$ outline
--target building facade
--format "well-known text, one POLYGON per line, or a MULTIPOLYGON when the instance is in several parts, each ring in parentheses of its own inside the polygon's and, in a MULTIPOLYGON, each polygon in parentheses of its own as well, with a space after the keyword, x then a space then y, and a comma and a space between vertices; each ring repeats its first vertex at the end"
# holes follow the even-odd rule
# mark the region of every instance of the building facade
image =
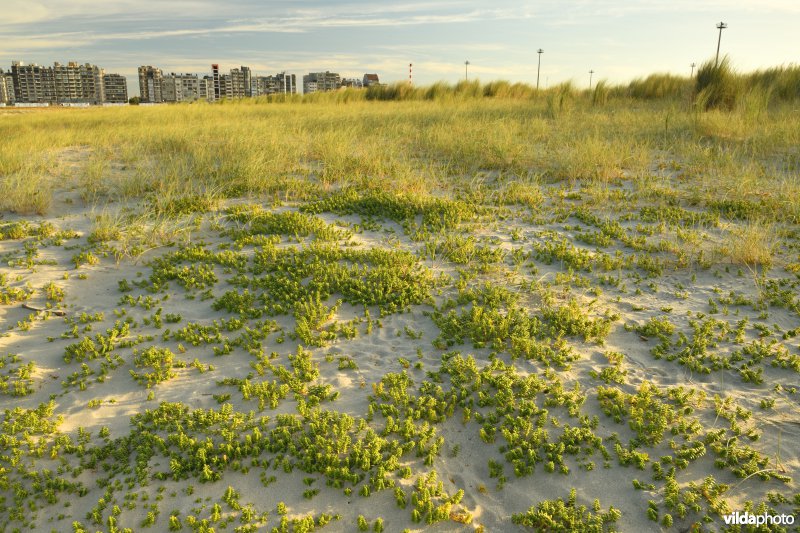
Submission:
MULTIPOLYGON (((240 66, 242 91, 243 91, 245 97, 252 97, 252 73, 250 68, 245 66, 240 66)), ((233 69, 231 72, 233 77, 233 69)))
POLYGON ((293 74, 288 74, 282 72, 275 75, 267 76, 257 76, 253 78, 251 88, 252 96, 266 96, 274 94, 296 94, 297 89, 296 84, 296 76, 293 74))
POLYGON ((380 84, 378 75, 373 73, 365 73, 362 81, 363 87, 369 87, 374 85, 378 85, 380 84))
POLYGON ((60 103, 66 103, 81 102, 84 90, 83 91, 81 70, 77 63, 71 62, 66 65, 56 62, 53 68, 55 95, 55 100, 60 103))
POLYGON ((358 89, 363 88, 363 84, 362 79, 356 78, 343 78, 341 82, 341 87, 354 88, 358 89))
MULTIPOLYGON (((104 101, 104 71, 98 67, 87 63, 83 65, 78 66, 78 70, 81 80, 81 95, 79 98, 79 103, 102 104, 104 101)), ((55 86, 58 87, 58 81, 55 86)))
POLYGON ((28 65, 22 62, 13 62, 11 69, 14 91, 18 102, 27 103, 46 103, 44 90, 45 78, 44 71, 47 69, 36 64, 28 65))
POLYGON ((296 74, 287 74, 284 72, 280 72, 277 76, 281 81, 281 92, 288 94, 297 94, 296 74))
POLYGON ((101 104, 106 101, 105 86, 106 75, 100 67, 88 63, 82 64, 75 62, 70 62, 66 64, 54 63, 53 67, 46 67, 35 64, 28 65, 22 62, 13 62, 10 75, 12 82, 14 100, 18 103, 41 104, 101 104))
POLYGON ((198 75, 194 74, 184 74, 180 76, 180 90, 183 101, 197 101, 200 97, 200 81, 198 75))
POLYGON ((180 88, 180 81, 174 73, 172 74, 164 75, 161 80, 161 93, 162 101, 168 103, 173 103, 181 101, 182 92, 180 88))
POLYGON ((212 64, 212 72, 214 95, 213 101, 221 100, 222 95, 222 91, 221 78, 218 64, 212 64))
POLYGON ((230 75, 224 74, 220 76, 220 95, 218 99, 229 98, 233 98, 233 83, 230 75))
POLYGON ((278 92, 277 87, 272 76, 255 76, 252 81, 251 93, 255 96, 264 96, 278 92))
POLYGON ((211 102, 215 101, 214 82, 213 76, 205 76, 201 79, 198 79, 198 86, 199 98, 207 101, 211 102))
POLYGON ((250 76, 249 69, 243 71, 246 67, 236 68, 230 70, 230 75, 226 77, 226 98, 244 98, 250 90, 250 85, 249 80, 250 76))
POLYGON ((12 75, 10 71, 5 72, 5 85, 8 98, 8 103, 12 103, 16 102, 16 95, 14 87, 14 83, 12 75))
POLYGON ((0 68, 0 103, 7 104, 12 104, 16 101, 14 90, 13 79, 10 72, 5 72, 0 68))
POLYGON ((303 94, 308 94, 318 92, 318 85, 316 81, 304 80, 303 87, 303 94))
POLYGON ((200 81, 197 74, 179 74, 171 73, 162 77, 162 87, 161 92, 163 102, 169 103, 184 102, 190 102, 200 99, 200 81))
POLYGON ((341 86, 341 78, 339 74, 327 71, 325 72, 310 73, 303 76, 303 90, 304 94, 307 94, 315 92, 322 92, 338 90, 341 86))
POLYGON ((148 65, 146 66, 139 66, 138 71, 141 102, 148 103, 163 103, 162 86, 163 77, 161 69, 148 65))
POLYGON ((104 101, 108 103, 128 103, 127 79, 123 76, 118 74, 105 74, 103 77, 103 84, 105 96, 104 101))

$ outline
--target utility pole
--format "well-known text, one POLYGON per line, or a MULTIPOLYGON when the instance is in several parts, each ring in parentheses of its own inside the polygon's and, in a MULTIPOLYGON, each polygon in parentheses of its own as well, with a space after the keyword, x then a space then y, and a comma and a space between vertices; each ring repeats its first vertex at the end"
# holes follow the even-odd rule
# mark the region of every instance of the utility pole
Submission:
POLYGON ((591 91, 592 83, 592 77, 594 72, 595 72, 594 70, 590 70, 589 72, 590 76, 589 83, 589 88, 591 91))
POLYGON ((536 87, 538 93, 539 87, 540 74, 541 58, 541 54, 545 51, 541 48, 537 50, 538 57, 537 76, 537 82, 536 87))
POLYGON ((715 63, 715 67, 719 66, 718 65, 721 39, 721 34, 723 29, 727 28, 727 24, 723 22, 719 22, 716 26, 719 30, 718 44, 715 63))
POLYGON ((470 63, 467 59, 464 64, 465 64, 465 81, 468 80, 468 67, 470 64, 470 63))
POLYGON ((696 65, 696 63, 694 62, 692 62, 691 65, 690 64, 692 70, 691 71, 690 78, 693 78, 693 72, 696 65))

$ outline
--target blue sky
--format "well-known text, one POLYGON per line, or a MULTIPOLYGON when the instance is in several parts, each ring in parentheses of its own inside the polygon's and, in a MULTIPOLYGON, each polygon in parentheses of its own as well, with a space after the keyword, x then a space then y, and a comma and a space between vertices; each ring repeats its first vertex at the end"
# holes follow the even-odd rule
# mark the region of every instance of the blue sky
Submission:
POLYGON ((409 62, 414 64, 414 83, 427 84, 439 80, 456 81, 464 77, 464 60, 470 60, 469 75, 484 80, 503 79, 536 83, 537 48, 543 48, 541 86, 572 79, 579 85, 588 84, 588 70, 595 70, 594 79, 623 82, 655 72, 689 73, 691 62, 699 63, 714 56, 717 42, 716 22, 725 21, 728 25, 722 36, 722 53, 728 53, 737 69, 747 70, 800 62, 800 1, 796 0, 585 0, 493 1, 457 0, 437 2, 417 2, 289 0, 2 0, 0 22, 0 68, 8 68, 14 59, 47 64, 70 61, 91 62, 129 77, 129 93, 137 94, 136 67, 148 63, 168 71, 206 73, 214 61, 224 70, 245 64, 261 75, 285 70, 300 75, 309 71, 332 70, 351 77, 377 71, 383 81, 407 80, 409 62))

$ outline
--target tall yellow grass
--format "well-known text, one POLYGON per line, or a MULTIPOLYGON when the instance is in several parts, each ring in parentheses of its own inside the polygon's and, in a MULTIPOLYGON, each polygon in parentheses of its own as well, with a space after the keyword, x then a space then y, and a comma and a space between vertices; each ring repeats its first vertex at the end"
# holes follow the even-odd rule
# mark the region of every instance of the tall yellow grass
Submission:
POLYGON ((800 135, 800 111, 790 104, 754 100, 729 112, 702 113, 669 99, 633 100, 604 86, 601 94, 581 92, 568 84, 535 94, 521 86, 500 82, 484 85, 472 81, 453 87, 444 85, 410 89, 420 98, 410 101, 382 101, 369 91, 353 91, 276 102, 260 99, 216 105, 203 104, 80 110, 35 111, 0 114, 0 210, 22 213, 47 213, 56 189, 73 187, 89 205, 138 199, 166 214, 172 198, 193 197, 208 203, 224 197, 265 196, 283 200, 301 199, 344 186, 434 195, 468 189, 474 175, 489 173, 511 180, 538 177, 546 181, 574 185, 578 180, 607 183, 628 179, 643 183, 635 189, 646 198, 651 177, 674 174, 682 179, 668 194, 707 204, 719 198, 758 205, 764 220, 800 220, 800 196, 796 176, 800 135), (76 169, 64 164, 77 158, 76 169))

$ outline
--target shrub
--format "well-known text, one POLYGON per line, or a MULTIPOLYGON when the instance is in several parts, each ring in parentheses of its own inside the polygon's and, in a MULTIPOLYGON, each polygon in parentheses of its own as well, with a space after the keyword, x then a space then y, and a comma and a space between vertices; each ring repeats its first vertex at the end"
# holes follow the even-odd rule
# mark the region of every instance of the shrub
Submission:
POLYGON ((142 352, 135 353, 134 358, 134 364, 141 372, 130 370, 131 376, 138 382, 145 385, 149 388, 153 385, 170 379, 177 374, 172 370, 174 355, 169 349, 165 348, 150 347, 142 352))
POLYGON ((621 516, 621 512, 611 506, 606 513, 600 512, 594 514, 588 511, 585 505, 576 506, 576 490, 572 488, 567 502, 560 498, 556 500, 546 500, 538 504, 536 508, 532 507, 525 513, 516 514, 512 515, 512 523, 542 531, 590 531, 603 532, 605 528, 618 520, 621 516))

